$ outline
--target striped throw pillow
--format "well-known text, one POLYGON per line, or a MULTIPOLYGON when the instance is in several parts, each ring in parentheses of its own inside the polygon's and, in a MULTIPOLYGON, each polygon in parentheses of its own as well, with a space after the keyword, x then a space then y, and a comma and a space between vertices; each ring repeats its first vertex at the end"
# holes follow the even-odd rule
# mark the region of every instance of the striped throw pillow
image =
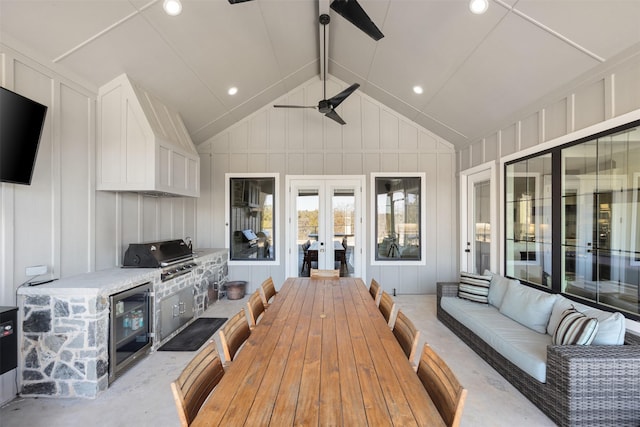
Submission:
POLYGON ((491 280, 491 275, 482 275, 464 272, 461 272, 459 281, 458 294, 459 297, 476 302, 488 304, 488 297, 491 280))
POLYGON ((554 333, 552 341, 554 345, 589 345, 595 338, 598 328, 598 320, 595 318, 590 318, 580 312, 572 305, 571 308, 565 310, 562 314, 561 319, 554 333))

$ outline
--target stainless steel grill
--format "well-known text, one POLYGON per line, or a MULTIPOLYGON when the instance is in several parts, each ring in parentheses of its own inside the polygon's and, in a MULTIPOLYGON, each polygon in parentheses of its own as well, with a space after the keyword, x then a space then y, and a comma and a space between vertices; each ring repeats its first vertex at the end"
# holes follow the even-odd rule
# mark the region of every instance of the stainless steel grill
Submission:
POLYGON ((131 243, 125 253, 123 264, 123 268, 161 268, 161 280, 166 281, 187 273, 193 270, 197 265, 194 259, 191 247, 182 240, 170 240, 166 241, 141 243, 131 243))

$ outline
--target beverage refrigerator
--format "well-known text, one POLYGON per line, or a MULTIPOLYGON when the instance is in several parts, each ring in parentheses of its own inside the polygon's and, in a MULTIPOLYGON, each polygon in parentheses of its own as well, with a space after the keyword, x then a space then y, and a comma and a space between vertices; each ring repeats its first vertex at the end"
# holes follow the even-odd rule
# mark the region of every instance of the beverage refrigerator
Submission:
POLYGON ((109 355, 109 384, 113 381, 122 373, 141 358, 147 354, 152 345, 151 327, 153 320, 153 295, 151 283, 146 283, 136 287, 110 296, 110 310, 109 355))

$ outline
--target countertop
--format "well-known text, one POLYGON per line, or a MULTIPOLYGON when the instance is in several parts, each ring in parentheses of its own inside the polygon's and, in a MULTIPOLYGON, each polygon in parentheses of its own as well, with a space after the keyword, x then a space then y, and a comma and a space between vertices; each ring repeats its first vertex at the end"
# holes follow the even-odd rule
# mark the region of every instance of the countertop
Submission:
MULTIPOLYGON (((150 281, 154 282, 159 280, 161 272, 159 268, 127 268, 116 267, 93 272, 80 274, 53 281, 45 284, 33 286, 24 285, 17 290, 17 295, 70 295, 74 294, 91 295, 109 295, 150 281)), ((224 248, 204 248, 192 251, 196 260, 223 251, 229 251, 224 248)))

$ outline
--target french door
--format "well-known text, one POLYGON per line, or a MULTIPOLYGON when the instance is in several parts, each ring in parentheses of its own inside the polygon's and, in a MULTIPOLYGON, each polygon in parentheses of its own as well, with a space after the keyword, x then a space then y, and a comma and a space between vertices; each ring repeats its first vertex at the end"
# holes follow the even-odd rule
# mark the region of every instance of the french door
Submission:
POLYGON ((496 239, 497 231, 496 196, 494 188, 495 167, 493 166, 463 175, 461 181, 461 239, 462 253, 460 265, 461 270, 474 273, 481 274, 487 269, 497 273, 497 250, 496 239))
POLYGON ((328 269, 340 269, 340 276, 364 277, 362 262, 364 258, 362 229, 364 230, 362 210, 365 176, 348 176, 295 176, 287 177, 287 256, 287 273, 289 277, 308 276, 311 268, 328 269))

